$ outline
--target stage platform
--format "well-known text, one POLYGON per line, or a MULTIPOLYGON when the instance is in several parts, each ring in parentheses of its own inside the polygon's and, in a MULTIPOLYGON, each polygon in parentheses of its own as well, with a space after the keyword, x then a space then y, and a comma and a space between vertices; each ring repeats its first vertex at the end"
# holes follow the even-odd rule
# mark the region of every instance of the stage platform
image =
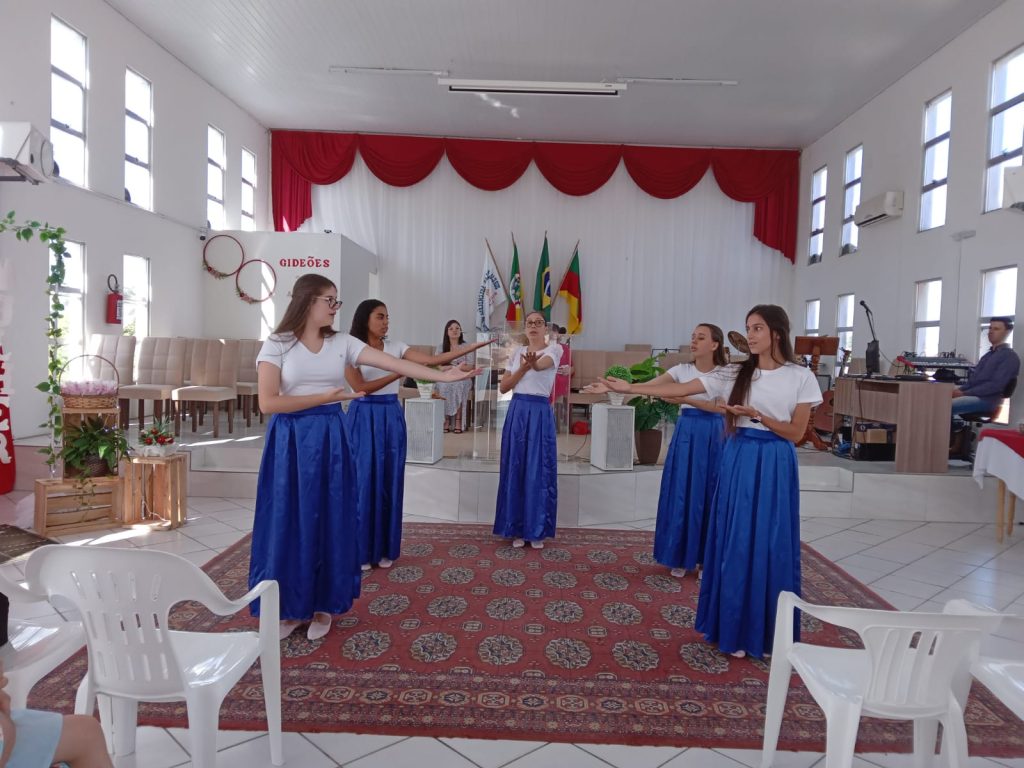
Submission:
MULTIPOLYGON (((987 522, 993 518, 995 506, 995 482, 987 483, 984 491, 979 490, 966 463, 952 461, 946 474, 917 475, 895 473, 894 462, 855 461, 807 448, 798 448, 802 516, 958 522, 987 522)), ((498 436, 479 430, 462 433, 444 435, 445 458, 433 465, 408 464, 406 470, 405 512, 443 520, 492 522, 498 481, 498 436)), ((662 473, 662 465, 637 466, 631 471, 603 471, 589 465, 589 436, 562 435, 558 439, 560 459, 558 468, 559 524, 567 526, 633 523, 655 517, 662 473)), ((254 498, 265 427, 256 423, 249 429, 239 420, 230 436, 222 422, 220 438, 214 439, 209 425, 194 434, 185 427, 178 445, 190 454, 189 495, 254 498)), ((18 468, 17 489, 31 491, 35 477, 48 477, 48 471, 35 449, 46 442, 44 436, 16 441, 18 468)), ((663 462, 671 432, 665 434, 661 458, 663 462)), ((135 445, 136 428, 130 429, 129 440, 135 445)))

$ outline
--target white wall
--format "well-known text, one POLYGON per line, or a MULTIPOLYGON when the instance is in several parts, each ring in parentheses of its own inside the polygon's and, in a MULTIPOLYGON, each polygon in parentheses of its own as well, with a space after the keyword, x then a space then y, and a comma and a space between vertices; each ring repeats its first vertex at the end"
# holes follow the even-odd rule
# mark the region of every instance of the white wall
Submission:
MULTIPOLYGON (((838 294, 853 293, 872 308, 882 352, 891 359, 913 346, 914 282, 926 279, 943 279, 940 350, 955 349, 971 359, 976 359, 981 270, 1024 264, 1024 216, 1000 210, 982 215, 988 123, 988 89, 992 62, 1024 43, 1024 0, 1009 0, 806 149, 803 154, 798 259, 792 306, 794 328, 803 331, 804 300, 821 298, 821 332, 834 332, 838 294), (953 97, 947 219, 944 227, 917 233, 922 167, 922 130, 924 103, 952 87, 953 97), (838 258, 841 236, 844 153, 862 142, 864 146, 862 199, 896 188, 906 192, 904 216, 860 230, 860 251, 838 258), (826 163, 828 168, 824 261, 807 266, 811 174, 826 163), (977 235, 958 244, 951 235, 973 229, 977 235)), ((854 356, 862 356, 870 333, 864 312, 858 304, 854 334, 854 356)), ((1024 269, 1018 276, 1017 319, 1024 320, 1024 269)), ((1020 387, 1013 401, 1012 419, 1024 416, 1024 387, 1020 387)))
MULTIPOLYGON (((232 228, 240 225, 240 158, 243 145, 257 154, 256 226, 264 229, 268 221, 269 143, 266 129, 100 0, 41 0, 3 3, 5 35, 0 51, 0 120, 26 120, 48 132, 50 103, 50 14, 55 14, 88 38, 89 86, 87 106, 88 190, 60 183, 38 185, 0 183, 0 209, 16 211, 19 219, 41 219, 68 229, 67 238, 86 243, 87 284, 86 332, 111 332, 115 327, 102 322, 107 274, 121 274, 123 254, 130 253, 151 258, 152 301, 151 334, 207 336, 201 300, 202 278, 197 229, 206 222, 206 126, 211 123, 225 132, 227 141, 226 218, 232 228), (153 164, 155 213, 123 203, 124 103, 124 70, 130 66, 152 82, 154 102, 153 164)), ((39 243, 27 246, 6 235, 0 238, 0 288, 18 328, 0 328, 0 337, 8 357, 7 389, 11 392, 15 438, 37 433, 46 413, 44 399, 33 387, 46 373, 45 336, 47 253, 39 243)))

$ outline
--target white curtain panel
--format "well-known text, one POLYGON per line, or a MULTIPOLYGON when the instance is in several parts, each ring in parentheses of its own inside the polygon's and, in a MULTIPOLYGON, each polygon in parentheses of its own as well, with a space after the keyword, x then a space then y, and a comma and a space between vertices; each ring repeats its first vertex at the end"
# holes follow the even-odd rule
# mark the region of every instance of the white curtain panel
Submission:
MULTIPOLYGON (((756 303, 790 304, 794 265, 752 237, 754 205, 732 201, 720 191, 710 171, 692 191, 671 201, 651 197, 637 187, 621 164, 608 183, 589 196, 572 197, 555 190, 532 164, 513 186, 498 192, 481 191, 464 181, 443 158, 429 178, 409 188, 394 188, 376 178, 357 155, 353 170, 335 185, 313 187, 313 215, 299 231, 341 233, 378 256, 380 297, 390 310, 390 337, 411 344, 440 343, 445 322, 455 317, 471 336, 487 238, 507 287, 512 258, 512 231, 518 244, 526 307, 532 308, 537 267, 547 231, 554 294, 570 261, 574 244, 579 241, 585 329, 573 340, 578 349, 621 349, 625 343, 648 343, 657 348, 688 343, 693 327, 700 322, 716 323, 725 330, 742 330, 746 312, 756 303)), ((555 297, 552 320, 565 325, 566 303, 555 297)), ((504 304, 494 313, 492 325, 503 318, 504 304)))

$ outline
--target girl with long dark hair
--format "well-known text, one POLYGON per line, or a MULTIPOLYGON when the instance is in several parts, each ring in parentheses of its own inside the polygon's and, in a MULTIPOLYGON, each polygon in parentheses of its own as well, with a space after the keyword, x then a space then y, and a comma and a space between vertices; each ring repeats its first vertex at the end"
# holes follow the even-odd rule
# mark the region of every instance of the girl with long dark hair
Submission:
MULTIPOLYGON (((794 362, 788 317, 782 307, 760 304, 749 311, 745 324, 751 355, 739 365, 715 371, 684 384, 662 384, 647 393, 662 396, 690 396, 702 393, 727 400, 727 425, 732 437, 726 442, 707 535, 696 628, 725 653, 761 657, 772 649, 777 598, 782 591, 800 592, 799 482, 794 442, 803 437, 812 407, 823 402, 814 373, 794 362)), ((605 384, 615 391, 630 392, 630 384, 607 378, 605 384)))
MULTIPOLYGON (((467 416, 466 412, 470 393, 474 382, 467 380, 457 382, 438 384, 437 390, 445 402, 445 432, 462 433, 467 416)), ((465 344, 461 324, 453 318, 446 323, 441 345, 435 350, 435 354, 444 355, 465 344)), ((470 369, 475 368, 475 356, 471 351, 450 361, 449 365, 470 369)))
MULTIPOLYGON (((346 612, 360 592, 360 576, 357 541, 357 482, 353 457, 341 416, 340 401, 362 397, 363 391, 347 392, 342 373, 348 365, 364 364, 427 380, 457 380, 473 374, 456 370, 442 372, 391 356, 331 327, 340 304, 335 284, 324 276, 309 273, 296 280, 285 316, 259 352, 257 376, 261 410, 270 416, 258 478, 249 579, 250 587, 265 579, 275 579, 280 585, 281 637, 286 637, 301 623, 310 622, 307 634, 312 641, 324 637, 330 630, 333 615, 346 612)), ((253 604, 253 615, 259 615, 259 604, 253 604)))
MULTIPOLYGON (((347 426, 361 470, 358 500, 360 561, 364 571, 375 565, 388 568, 400 556, 406 450, 406 428, 403 410, 398 398, 401 375, 374 365, 348 366, 345 370, 346 379, 353 390, 367 393, 349 408, 347 426)), ((442 366, 491 342, 487 341, 461 346, 438 355, 429 355, 411 348, 404 343, 387 339, 389 320, 386 304, 378 300, 368 299, 360 303, 353 316, 350 335, 374 349, 420 365, 442 366)), ((458 379, 447 379, 461 383, 475 370, 471 366, 450 368, 443 372, 446 376, 460 374, 458 379)))
POLYGON ((533 548, 544 548, 543 540, 554 536, 557 511, 557 446, 550 397, 561 355, 561 347, 556 341, 548 342, 546 335, 546 319, 540 311, 533 311, 525 316, 527 344, 514 349, 507 369, 499 383, 500 393, 514 392, 502 428, 499 482, 493 532, 497 535, 513 539, 513 547, 523 547, 528 540, 533 548))

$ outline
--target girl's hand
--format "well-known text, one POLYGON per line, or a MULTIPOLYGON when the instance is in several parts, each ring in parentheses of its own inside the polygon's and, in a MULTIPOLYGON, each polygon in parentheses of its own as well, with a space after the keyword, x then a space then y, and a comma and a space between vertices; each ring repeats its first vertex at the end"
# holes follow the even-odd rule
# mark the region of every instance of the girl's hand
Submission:
POLYGON ((328 398, 327 402, 330 403, 346 400, 352 400, 361 398, 365 396, 365 392, 361 391, 357 392, 352 392, 344 388, 339 388, 330 392, 328 398))
POLYGON ((598 380, 584 387, 582 391, 586 393, 603 394, 609 392, 609 388, 605 382, 598 380))
POLYGON ((539 354, 535 352, 525 352, 522 359, 524 367, 531 369, 536 369, 536 365, 539 359, 539 354))
POLYGON ((458 366, 459 370, 465 372, 469 372, 474 370, 473 366, 467 363, 463 363, 458 366))
POLYGON ((760 420, 762 417, 759 411, 747 405, 729 405, 724 405, 725 410, 734 415, 760 420))
POLYGON ((599 381, 603 382, 611 391, 626 394, 630 393, 631 384, 623 380, 613 377, 602 377, 599 381))
POLYGON ((448 382, 454 382, 472 378, 482 373, 482 368, 471 368, 464 370, 461 368, 452 368, 444 372, 439 381, 448 382))
POLYGON ((490 338, 490 339, 478 342, 473 343, 468 346, 468 350, 471 351, 493 344, 497 342, 497 338, 490 338))

